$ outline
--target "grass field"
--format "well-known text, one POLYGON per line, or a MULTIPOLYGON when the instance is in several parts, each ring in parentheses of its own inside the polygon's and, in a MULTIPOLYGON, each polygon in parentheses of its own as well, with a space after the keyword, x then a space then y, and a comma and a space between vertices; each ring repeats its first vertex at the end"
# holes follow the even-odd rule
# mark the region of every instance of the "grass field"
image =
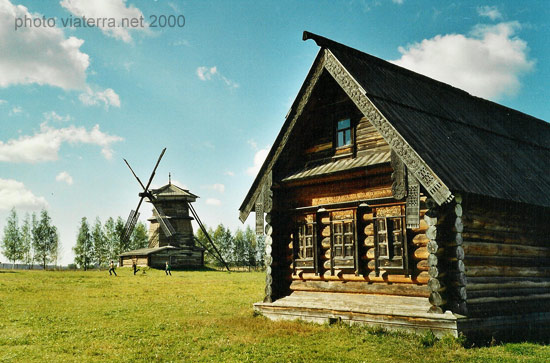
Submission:
POLYGON ((253 314, 252 303, 262 299, 264 273, 230 273, 212 271, 174 272, 172 277, 165 276, 163 271, 149 270, 136 276, 128 269, 118 269, 119 278, 110 277, 106 271, 0 271, 0 361, 140 361, 289 362, 312 361, 344 362, 409 361, 550 361, 550 346, 532 343, 508 344, 482 348, 464 348, 454 339, 443 339, 431 345, 430 339, 405 334, 387 333, 366 328, 337 325, 319 325, 295 322, 273 322, 253 314))

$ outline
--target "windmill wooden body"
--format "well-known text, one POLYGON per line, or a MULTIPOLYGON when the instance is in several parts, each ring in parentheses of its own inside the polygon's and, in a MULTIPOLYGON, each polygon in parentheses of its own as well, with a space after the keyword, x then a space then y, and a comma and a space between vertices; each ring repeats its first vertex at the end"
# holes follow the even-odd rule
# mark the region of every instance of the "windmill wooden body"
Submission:
POLYGON ((166 150, 164 148, 146 185, 144 185, 131 168, 128 162, 124 160, 143 190, 139 193, 140 199, 136 209, 131 211, 124 229, 123 240, 129 240, 139 216, 139 209, 145 197, 152 207, 153 213, 152 217, 148 219, 150 223, 148 247, 125 252, 119 255, 119 262, 121 266, 131 266, 135 263, 138 265, 159 268, 163 268, 168 261, 173 268, 195 267, 195 268, 204 266, 204 250, 208 251, 205 245, 201 247, 194 245, 197 240, 194 236, 191 222, 194 218, 208 239, 214 252, 210 252, 225 264, 211 240, 191 203, 195 201, 198 197, 187 190, 172 184, 170 178, 168 184, 158 189, 148 190, 157 168, 166 150))

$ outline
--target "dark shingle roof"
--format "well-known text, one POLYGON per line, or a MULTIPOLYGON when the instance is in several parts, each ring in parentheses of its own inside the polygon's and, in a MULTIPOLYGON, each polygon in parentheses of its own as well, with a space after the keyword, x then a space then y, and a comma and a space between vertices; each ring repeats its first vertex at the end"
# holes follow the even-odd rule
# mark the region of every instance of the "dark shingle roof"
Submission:
MULTIPOLYGON (((471 95, 464 91, 320 36, 304 31, 304 40, 313 39, 321 47, 330 51, 338 60, 355 81, 364 89, 368 98, 452 192, 466 192, 505 200, 550 207, 550 124, 544 121, 496 103, 471 95)), ((254 198, 263 176, 270 171, 268 165, 273 165, 274 151, 285 141, 283 136, 291 124, 288 116, 268 156, 240 208, 242 222, 253 208, 254 198)), ((291 110, 295 108, 312 74, 311 70, 291 110)), ((314 64, 319 60, 320 52, 314 64)))
POLYGON ((367 96, 402 136, 445 183, 451 190, 468 192, 503 199, 550 207, 550 124, 544 121, 490 101, 471 95, 464 91, 322 37, 309 34, 321 47, 329 49, 366 92, 367 96))

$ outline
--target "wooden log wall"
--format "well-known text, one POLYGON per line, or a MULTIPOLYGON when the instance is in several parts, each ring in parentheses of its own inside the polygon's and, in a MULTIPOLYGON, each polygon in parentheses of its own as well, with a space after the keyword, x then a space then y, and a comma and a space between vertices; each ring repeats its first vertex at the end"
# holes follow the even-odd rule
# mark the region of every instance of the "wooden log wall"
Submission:
POLYGON ((445 226, 447 219, 445 215, 445 209, 438 206, 433 199, 429 198, 426 201, 427 210, 424 214, 423 221, 427 227, 424 236, 427 241, 426 250, 428 254, 427 261, 429 278, 428 287, 430 292, 429 297, 429 301, 431 305, 429 312, 438 313, 443 313, 448 302, 448 292, 446 279, 447 275, 447 270, 445 265, 441 261, 445 250, 444 245, 441 241, 441 231, 445 226))
POLYGON ((289 288, 290 286, 292 270, 292 255, 289 255, 288 242, 288 237, 291 233, 292 222, 288 214, 280 211, 281 206, 277 197, 281 190, 272 190, 267 197, 270 200, 265 204, 268 206, 265 221, 265 230, 266 236, 265 245, 266 280, 265 295, 264 302, 271 302, 281 297, 287 296, 290 292, 289 288))
POLYGON ((385 141, 381 135, 375 128, 366 117, 362 117, 359 121, 356 128, 356 140, 357 156, 361 156, 367 154, 374 153, 389 152, 390 148, 386 141, 385 141))
POLYGON ((463 199, 459 197, 456 201, 455 210, 456 219, 449 235, 449 243, 454 252, 448 256, 448 264, 456 266, 451 282, 453 286, 453 301, 452 310, 473 317, 550 311, 550 222, 550 214, 548 210, 524 207, 519 205, 512 205, 468 196, 463 199))
MULTIPOLYGON (((427 235, 430 226, 423 218, 418 229, 407 230, 409 253, 410 276, 394 272, 389 273, 382 268, 377 276, 375 269, 375 261, 374 222, 372 210, 358 208, 357 213, 357 243, 359 243, 360 259, 360 265, 357 274, 353 268, 343 269, 335 268, 332 274, 330 261, 331 255, 331 237, 330 218, 328 213, 323 214, 318 220, 318 232, 320 267, 319 275, 310 270, 298 269, 292 277, 291 291, 317 291, 359 293, 430 297, 428 286, 430 279, 430 272, 428 244, 430 240, 427 235)), ((292 237, 288 236, 288 259, 292 262, 292 237)), ((426 203, 426 197, 421 197, 421 217, 427 212, 426 203)))

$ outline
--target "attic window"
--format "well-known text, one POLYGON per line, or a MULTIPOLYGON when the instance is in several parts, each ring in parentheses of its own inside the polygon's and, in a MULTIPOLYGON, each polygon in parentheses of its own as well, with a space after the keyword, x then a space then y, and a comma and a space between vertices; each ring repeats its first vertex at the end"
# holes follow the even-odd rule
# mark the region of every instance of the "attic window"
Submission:
POLYGON ((336 133, 336 147, 338 148, 346 146, 351 145, 352 141, 351 136, 352 135, 351 130, 351 121, 349 118, 337 120, 336 133))

